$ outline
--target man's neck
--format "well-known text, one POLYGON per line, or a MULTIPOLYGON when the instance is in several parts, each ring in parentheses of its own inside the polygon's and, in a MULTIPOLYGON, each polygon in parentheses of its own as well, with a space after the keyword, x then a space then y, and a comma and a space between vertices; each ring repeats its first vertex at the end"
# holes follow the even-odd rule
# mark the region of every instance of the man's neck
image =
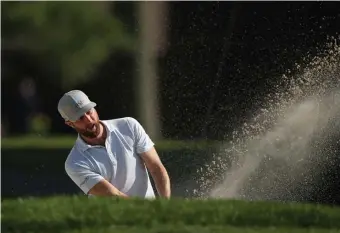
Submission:
POLYGON ((99 133, 97 137, 93 138, 89 138, 82 135, 79 136, 87 143, 91 145, 105 145, 105 142, 107 135, 106 129, 102 122, 100 122, 99 127, 99 133))

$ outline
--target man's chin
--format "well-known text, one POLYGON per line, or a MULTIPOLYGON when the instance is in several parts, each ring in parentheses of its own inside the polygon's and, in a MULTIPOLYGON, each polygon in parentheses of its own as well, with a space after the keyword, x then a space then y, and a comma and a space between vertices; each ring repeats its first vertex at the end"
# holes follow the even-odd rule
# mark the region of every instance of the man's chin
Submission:
POLYGON ((81 133, 82 136, 88 138, 95 138, 96 136, 96 134, 94 133, 90 133, 86 132, 88 133, 81 133))
POLYGON ((94 138, 98 136, 98 132, 96 131, 91 132, 90 130, 90 132, 88 131, 84 132, 80 132, 81 135, 88 138, 94 138))
POLYGON ((98 128, 97 126, 95 131, 90 131, 82 132, 81 134, 86 137, 89 138, 96 138, 99 134, 99 126, 98 128))

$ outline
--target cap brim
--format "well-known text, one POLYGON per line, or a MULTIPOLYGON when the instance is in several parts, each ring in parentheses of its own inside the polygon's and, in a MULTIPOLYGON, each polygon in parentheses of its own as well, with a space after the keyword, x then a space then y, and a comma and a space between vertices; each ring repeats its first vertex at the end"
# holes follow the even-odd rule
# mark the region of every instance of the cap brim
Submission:
POLYGON ((96 103, 94 102, 90 102, 90 103, 86 105, 81 109, 80 109, 74 117, 71 118, 73 119, 70 118, 71 121, 76 121, 80 119, 78 118, 80 118, 87 112, 96 106, 96 103))

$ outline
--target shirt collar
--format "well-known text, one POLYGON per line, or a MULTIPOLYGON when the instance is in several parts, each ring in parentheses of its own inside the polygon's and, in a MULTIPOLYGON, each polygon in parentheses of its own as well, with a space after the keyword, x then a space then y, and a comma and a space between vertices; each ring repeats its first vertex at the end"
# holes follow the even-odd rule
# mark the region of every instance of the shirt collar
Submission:
MULTIPOLYGON (((78 135, 76 142, 77 146, 79 147, 82 152, 85 152, 87 149, 98 146, 96 145, 94 145, 94 146, 87 143, 81 138, 79 134, 78 135)), ((112 130, 111 128, 108 123, 109 122, 104 121, 100 121, 104 126, 107 132, 107 136, 106 141, 111 135, 112 130)))

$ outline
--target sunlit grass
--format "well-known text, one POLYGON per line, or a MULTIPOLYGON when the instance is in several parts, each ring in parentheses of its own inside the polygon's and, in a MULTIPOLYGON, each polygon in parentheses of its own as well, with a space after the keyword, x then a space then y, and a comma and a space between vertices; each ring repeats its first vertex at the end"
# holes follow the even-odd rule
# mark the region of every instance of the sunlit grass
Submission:
POLYGON ((59 197, 3 200, 2 205, 2 227, 5 232, 78 232, 152 232, 196 232, 247 232, 251 233, 260 232, 336 232, 340 227, 340 208, 313 204, 304 204, 265 202, 250 202, 231 200, 186 200, 182 199, 162 200, 120 200, 112 198, 88 198, 81 196, 59 197))
MULTIPOLYGON (((76 139, 76 136, 63 136, 65 135, 57 136, 45 136, 33 135, 31 136, 23 136, 4 138, 1 139, 1 148, 8 149, 22 149, 43 148, 48 149, 46 148, 57 149, 68 148, 72 147, 76 139)), ((155 141, 156 147, 166 150, 169 149, 201 149, 216 145, 219 143, 215 141, 195 140, 162 140, 160 141, 155 141)))

